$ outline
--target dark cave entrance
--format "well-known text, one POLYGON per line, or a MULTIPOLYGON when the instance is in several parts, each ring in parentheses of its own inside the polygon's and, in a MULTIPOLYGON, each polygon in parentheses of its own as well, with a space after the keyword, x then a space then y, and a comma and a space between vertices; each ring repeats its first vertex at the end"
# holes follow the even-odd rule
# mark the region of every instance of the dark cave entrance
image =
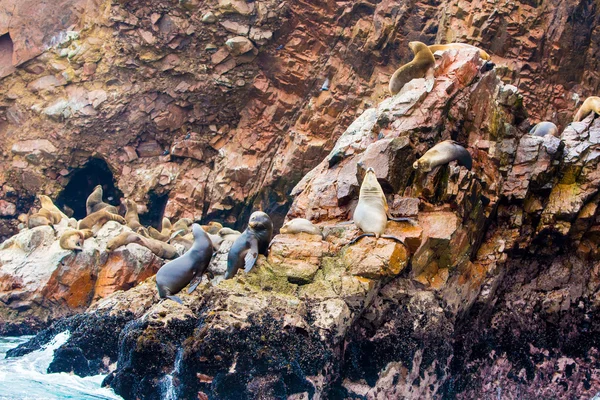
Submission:
POLYGON ((86 216, 86 202, 87 198, 92 192, 97 185, 101 185, 103 189, 103 200, 108 203, 118 206, 123 193, 115 187, 113 174, 104 160, 96 158, 91 158, 83 167, 75 172, 69 182, 56 199, 56 205, 61 208, 68 205, 73 211, 73 217, 79 220, 86 216))
POLYGON ((151 226, 155 228, 160 231, 162 224, 162 219, 168 199, 169 195, 168 193, 159 194, 154 191, 148 191, 148 199, 147 212, 139 215, 139 219, 141 224, 145 226, 151 226))
POLYGON ((11 37, 9 33, 5 33, 7 34, 0 35, 0 78, 1 78, 11 73, 15 69, 12 62, 13 56, 13 42, 11 37))

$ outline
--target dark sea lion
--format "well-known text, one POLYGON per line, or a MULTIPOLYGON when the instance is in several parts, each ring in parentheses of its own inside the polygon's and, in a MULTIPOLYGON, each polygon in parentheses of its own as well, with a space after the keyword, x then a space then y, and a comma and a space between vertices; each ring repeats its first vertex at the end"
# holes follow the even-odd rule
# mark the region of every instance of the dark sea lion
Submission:
POLYGON ((560 137, 559 133, 558 128, 554 123, 547 121, 542 121, 534 126, 529 132, 530 135, 542 137, 549 134, 556 137, 560 137))
POLYGON ((593 112, 596 114, 600 114, 600 97, 590 96, 583 103, 577 112, 574 117, 574 122, 578 122, 583 120, 586 116, 593 112))
POLYGON ((378 181, 373 168, 369 167, 367 170, 360 189, 359 200, 353 214, 353 221, 357 227, 365 233, 352 240, 349 244, 353 244, 361 238, 367 236, 372 236, 392 239, 404 244, 402 240, 394 236, 388 235, 383 235, 386 229, 388 218, 397 221, 410 221, 410 218, 391 218, 389 215, 388 204, 382 188, 378 181))
POLYGON ((409 46, 414 54, 413 60, 397 69, 392 76, 389 83, 389 90, 392 95, 398 94, 404 85, 414 79, 425 77, 429 69, 435 67, 435 59, 432 53, 424 43, 415 41, 409 43, 409 46))
POLYGON ((107 208, 109 212, 114 214, 118 214, 118 209, 114 206, 103 202, 103 190, 101 185, 97 185, 92 193, 88 197, 86 201, 86 209, 87 215, 91 214, 102 209, 107 208))
POLYGON ((227 271, 224 279, 233 278, 242 265, 247 274, 254 266, 259 254, 267 255, 269 244, 272 238, 273 226, 271 219, 266 213, 259 211, 255 211, 250 217, 247 229, 235 240, 228 254, 227 263, 227 271))
POLYGON ((133 231, 137 231, 142 226, 139 220, 137 205, 133 200, 129 199, 125 199, 124 203, 126 208, 125 219, 127 224, 133 231))
POLYGON ((428 172, 440 165, 446 164, 452 161, 456 160, 458 164, 464 166, 470 171, 472 167, 472 158, 469 152, 462 146, 458 143, 452 140, 446 140, 437 144, 430 149, 419 159, 413 163, 413 168, 424 172, 428 172))
POLYGON ((449 50, 456 49, 454 50, 471 49, 478 50, 480 58, 487 61, 492 60, 489 54, 483 50, 475 46, 469 44, 463 43, 450 43, 448 44, 436 44, 428 46, 429 50, 433 53, 437 51, 441 51, 443 52, 449 50))
POLYGON ((78 222, 78 229, 91 229, 95 234, 107 221, 115 221, 123 225, 126 225, 126 220, 122 217, 120 215, 109 212, 108 208, 103 208, 98 211, 94 212, 78 222))
MULTIPOLYGON (((192 224, 192 230, 194 237, 194 242, 191 248, 181 256, 163 265, 156 274, 156 282, 160 298, 167 298, 182 303, 182 301, 175 295, 191 282, 196 277, 200 277, 204 272, 209 264, 213 254, 213 249, 212 244, 206 232, 197 224, 192 224)), ((188 292, 190 293, 195 289, 196 285, 193 285, 188 292)))

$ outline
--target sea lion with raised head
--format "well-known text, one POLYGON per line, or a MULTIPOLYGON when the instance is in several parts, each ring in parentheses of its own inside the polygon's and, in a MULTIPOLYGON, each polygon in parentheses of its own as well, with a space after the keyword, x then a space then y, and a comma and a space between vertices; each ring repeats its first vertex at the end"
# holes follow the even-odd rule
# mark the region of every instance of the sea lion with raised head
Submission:
POLYGON ((172 225, 171 231, 174 232, 178 231, 183 229, 183 230, 187 231, 190 226, 193 222, 191 219, 187 218, 181 218, 172 225))
POLYGON ((307 233, 312 235, 316 235, 323 236, 321 230, 311 222, 309 220, 302 218, 295 218, 285 223, 280 229, 280 233, 285 234, 290 234, 307 233))
POLYGON ((596 114, 600 114, 600 97, 594 96, 589 96, 583 103, 577 112, 574 117, 574 122, 582 121, 586 117, 592 112, 596 114))
POLYGON ((108 241, 107 246, 108 252, 113 251, 119 247, 132 243, 135 243, 147 248, 157 256, 166 259, 171 259, 175 258, 179 255, 176 248, 170 244, 159 241, 155 239, 145 237, 137 233, 126 231, 108 241))
POLYGON ((388 235, 383 235, 386 228, 388 219, 396 221, 410 221, 410 218, 392 218, 389 216, 388 203, 382 188, 378 181, 373 168, 369 167, 367 170, 360 188, 359 200, 353 214, 353 221, 357 227, 365 233, 352 240, 349 244, 353 244, 361 238, 367 236, 372 236, 392 239, 404 244, 402 240, 394 236, 388 235))
POLYGON ((547 135, 551 135, 557 137, 561 136, 559 134, 558 127, 554 123, 547 121, 542 121, 535 125, 529 132, 530 135, 542 137, 547 135))
POLYGON ((170 236, 170 235, 172 231, 172 226, 171 222, 168 217, 163 217, 161 223, 161 234, 165 235, 170 236))
MULTIPOLYGON (((160 298, 168 298, 182 304, 182 301, 175 295, 191 282, 195 277, 200 278, 208 266, 213 254, 213 247, 207 233, 197 224, 193 224, 192 229, 194 240, 192 247, 181 256, 163 265, 158 271, 156 275, 156 282, 160 298)), ((200 280, 194 285, 190 286, 188 293, 191 293, 196 287, 200 280)))
POLYGON ((405 84, 414 79, 420 78, 424 78, 429 70, 435 66, 435 59, 432 53, 424 43, 415 41, 409 43, 409 46, 414 54, 413 60, 397 69, 392 76, 389 83, 389 90, 392 95, 397 94, 405 84))
POLYGON ((163 242, 168 242, 170 238, 170 235, 164 235, 153 227, 151 225, 147 230, 148 233, 151 238, 162 241, 163 242))
POLYGON ((55 223, 59 223, 63 218, 68 220, 70 218, 66 214, 61 211, 53 202, 49 196, 43 195, 38 195, 40 202, 42 208, 50 211, 53 215, 55 223))
POLYGON ((462 146, 458 143, 452 140, 446 140, 437 144, 427 151, 423 156, 413 163, 413 168, 424 172, 428 172, 440 165, 446 164, 452 161, 456 160, 458 164, 464 166, 470 171, 472 167, 472 158, 469 152, 462 146))
POLYGON ((109 212, 114 214, 118 214, 118 210, 116 207, 104 202, 103 201, 103 190, 101 185, 97 185, 92 193, 88 197, 86 201, 86 209, 87 215, 91 214, 102 209, 107 208, 109 212))
POLYGON ((227 261, 227 271, 224 279, 233 278, 242 265, 247 274, 254 266, 259 254, 267 255, 269 244, 272 238, 273 230, 273 225, 269 216, 265 213, 261 211, 257 211, 251 214, 247 228, 234 242, 228 254, 227 261))
POLYGON ((78 229, 91 229, 95 234, 106 222, 111 221, 115 221, 123 225, 126 225, 126 220, 122 217, 120 215, 109 212, 108 208, 103 208, 98 211, 94 212, 78 222, 78 229))
POLYGON ((428 47, 432 54, 436 52, 436 51, 440 51, 444 52, 450 50, 456 50, 469 49, 478 50, 480 58, 487 61, 492 60, 489 54, 483 50, 475 46, 465 43, 450 43, 448 44, 437 44, 429 45, 428 47))
POLYGON ((61 248, 69 250, 83 251, 83 244, 85 240, 93 235, 92 231, 88 229, 81 230, 67 229, 61 236, 59 240, 59 244, 61 248))
POLYGON ((129 199, 125 199, 124 203, 126 208, 125 219, 127 224, 132 230, 137 232, 142 226, 139 220, 138 210, 137 209, 137 204, 133 200, 129 199))

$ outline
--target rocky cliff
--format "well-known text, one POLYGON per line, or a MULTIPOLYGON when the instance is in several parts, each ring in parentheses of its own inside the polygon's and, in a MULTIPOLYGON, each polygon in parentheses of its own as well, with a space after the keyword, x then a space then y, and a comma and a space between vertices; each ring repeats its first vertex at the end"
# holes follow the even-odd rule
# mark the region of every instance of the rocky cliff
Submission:
MULTIPOLYGON (((4 80, 6 124, 4 202, 7 227, 15 224, 13 216, 28 210, 35 192, 47 192, 77 212, 82 194, 75 189, 103 183, 115 199, 122 195, 147 203, 148 215, 188 216, 203 220, 244 221, 248 209, 259 204, 273 216, 306 217, 318 224, 324 236, 277 234, 267 257, 260 257, 254 271, 226 281, 206 280, 191 294, 182 294, 183 304, 158 300, 153 274, 154 265, 146 260, 131 280, 118 280, 98 296, 99 279, 88 279, 84 298, 69 312, 70 291, 63 291, 58 306, 35 294, 44 284, 52 295, 62 280, 46 277, 3 289, 3 303, 14 306, 8 318, 23 316, 13 295, 29 310, 45 310, 36 327, 78 310, 86 312, 59 320, 10 355, 18 355, 40 346, 65 329, 73 332, 68 342, 56 351, 50 370, 86 374, 109 373, 104 383, 126 398, 160 398, 168 391, 182 398, 384 399, 395 398, 590 398, 600 391, 598 325, 599 254, 600 118, 569 124, 579 96, 593 94, 598 84, 595 61, 597 11, 595 2, 482 4, 478 2, 278 3, 225 0, 214 3, 181 1, 170 4, 131 1, 98 4, 70 2, 77 22, 57 45, 41 41, 46 50, 28 61, 13 60, 4 80), (405 45, 408 40, 465 40, 489 49, 496 67, 492 69, 473 51, 438 53, 432 91, 422 79, 412 81, 398 96, 388 97, 385 90, 389 76, 400 62, 410 59, 405 45), (355 226, 341 224, 351 218, 363 175, 372 166, 387 196, 392 215, 412 218, 412 222, 388 222, 387 232, 403 240, 365 238, 347 245, 359 233, 355 226), (425 173, 414 171, 411 163, 442 139, 455 139, 468 148, 474 163, 471 171, 452 163, 425 173), (560 125, 560 136, 533 137, 524 132, 540 118, 550 118, 560 125), (35 91, 31 87, 62 78, 72 80, 35 91), (46 67, 63 62, 66 69, 48 75, 46 67), (13 115, 24 115, 17 129, 13 115)), ((47 228, 35 228, 7 241, 0 250, 4 281, 33 274, 35 263, 21 269, 21 261, 1 256, 16 253, 27 260, 54 245, 47 228)), ((51 261, 38 272, 80 275, 104 270, 103 241, 98 239, 87 247, 96 259, 62 266, 51 261)), ((133 252, 128 265, 144 256, 133 252)))
POLYGON ((225 0, 139 1, 63 0, 59 1, 7 1, 0 5, 0 147, 0 238, 15 234, 19 216, 30 209, 37 193, 48 193, 57 203, 81 213, 83 196, 99 183, 116 203, 123 196, 147 205, 146 220, 156 222, 164 209, 167 216, 185 216, 206 220, 245 221, 252 207, 260 206, 273 215, 278 226, 291 202, 289 194, 292 187, 330 151, 339 136, 359 114, 385 98, 387 81, 398 65, 412 58, 406 44, 410 39, 426 42, 466 41, 486 48, 498 66, 498 76, 518 87, 531 120, 518 127, 525 132, 531 122, 549 118, 564 128, 581 98, 598 92, 600 80, 595 55, 598 48, 598 9, 594 1, 513 2, 507 3, 457 1, 294 2, 225 0), (320 90, 327 80, 329 90, 320 90))

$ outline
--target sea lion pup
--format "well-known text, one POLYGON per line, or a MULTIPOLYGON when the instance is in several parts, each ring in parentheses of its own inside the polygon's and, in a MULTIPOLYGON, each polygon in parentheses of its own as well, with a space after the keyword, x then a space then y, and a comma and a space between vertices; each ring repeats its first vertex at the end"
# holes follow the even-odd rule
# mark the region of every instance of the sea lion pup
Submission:
POLYGON ((96 234, 101 227, 108 221, 116 221, 122 225, 126 225, 126 220, 122 217, 120 215, 109 212, 107 208, 105 208, 98 211, 94 212, 78 222, 78 229, 90 229, 96 234))
MULTIPOLYGON (((352 240, 349 244, 353 244, 361 238, 367 236, 372 236, 392 239, 404 244, 402 240, 394 236, 388 235, 383 235, 387 226, 388 216, 388 206, 386 198, 382 188, 378 181, 373 168, 369 167, 367 170, 360 188, 359 199, 353 215, 353 221, 357 227, 361 229, 365 233, 352 240)), ((410 221, 410 218, 390 218, 395 221, 410 221)))
POLYGON ((409 46, 415 55, 413 60, 397 69, 390 79, 389 86, 389 90, 392 95, 397 94, 405 84, 414 79, 425 77, 429 69, 435 67, 435 59, 432 53, 424 43, 415 41, 409 43, 409 46))
POLYGON ((535 125, 529 132, 530 135, 542 137, 549 134, 556 137, 560 137, 559 133, 558 128, 554 123, 547 121, 543 121, 535 125))
POLYGON ((114 238, 110 239, 107 244, 107 251, 113 251, 119 247, 132 243, 138 244, 147 248, 157 256, 166 259, 172 259, 178 257, 177 249, 172 245, 150 238, 144 237, 137 233, 125 231, 114 238))
POLYGON ((429 45, 428 47, 432 54, 438 51, 442 51, 442 52, 453 49, 459 50, 464 49, 471 49, 478 50, 480 58, 489 62, 491 59, 490 55, 485 51, 475 46, 465 43, 451 43, 447 44, 437 44, 429 45))
POLYGON ((462 146, 458 143, 452 140, 446 140, 437 144, 427 151, 423 156, 413 163, 413 168, 424 172, 428 172, 440 165, 446 164, 452 161, 456 160, 458 164, 464 166, 470 171, 472 167, 472 158, 469 152, 462 146))
POLYGON ((139 220, 139 217, 137 209, 137 204, 133 200, 129 199, 125 199, 124 203, 126 208, 125 219, 127 224, 132 230, 137 232, 142 226, 139 220))
POLYGON ((210 221, 207 225, 203 225, 201 226, 207 233, 215 235, 223 228, 222 224, 219 223, 215 221, 210 221))
POLYGON ((54 223, 54 219, 52 215, 48 210, 44 209, 40 209, 39 213, 35 213, 28 216, 27 221, 27 227, 30 229, 40 226, 44 226, 46 225, 50 226, 54 229, 53 225, 54 223))
POLYGON ((164 235, 153 227, 149 226, 147 230, 148 233, 151 238, 162 241, 163 242, 168 242, 170 238, 170 235, 164 235))
POLYGON ((42 208, 47 210, 52 213, 55 220, 55 223, 59 223, 63 218, 68 220, 70 218, 58 208, 48 196, 44 195, 38 195, 40 202, 42 208))
POLYGON ((267 255, 268 247, 272 238, 273 226, 271 219, 265 212, 257 211, 251 214, 247 228, 234 242, 228 254, 227 261, 227 271, 224 279, 232 279, 243 264, 246 274, 252 269, 257 259, 259 254, 267 255))
POLYGON ((280 233, 287 234, 296 234, 302 232, 323 237, 320 229, 313 224, 309 220, 302 218, 296 218, 284 224, 280 230, 280 233))
POLYGON ((600 97, 590 96, 583 103, 575 115, 573 122, 577 122, 582 121, 588 115, 593 111, 596 114, 600 114, 600 97))
POLYGON ((82 247, 85 240, 90 237, 93 236, 93 232, 91 230, 87 229, 82 230, 68 229, 60 236, 59 243, 60 247, 67 250, 71 250, 82 251, 83 249, 82 247))
POLYGON ((89 215, 104 208, 108 208, 108 211, 115 214, 118 214, 118 209, 114 206, 103 202, 103 190, 101 185, 97 185, 92 193, 88 197, 86 201, 86 209, 87 215, 89 215))
MULTIPOLYGON (((158 271, 156 275, 156 282, 160 299, 168 298, 179 303, 183 302, 175 295, 191 282, 196 277, 201 277, 209 264, 213 254, 213 246, 206 232, 197 224, 193 224, 192 229, 194 240, 192 247, 185 253, 181 256, 163 265, 158 271)), ((188 293, 192 292, 200 281, 199 279, 195 285, 190 286, 188 293)))

